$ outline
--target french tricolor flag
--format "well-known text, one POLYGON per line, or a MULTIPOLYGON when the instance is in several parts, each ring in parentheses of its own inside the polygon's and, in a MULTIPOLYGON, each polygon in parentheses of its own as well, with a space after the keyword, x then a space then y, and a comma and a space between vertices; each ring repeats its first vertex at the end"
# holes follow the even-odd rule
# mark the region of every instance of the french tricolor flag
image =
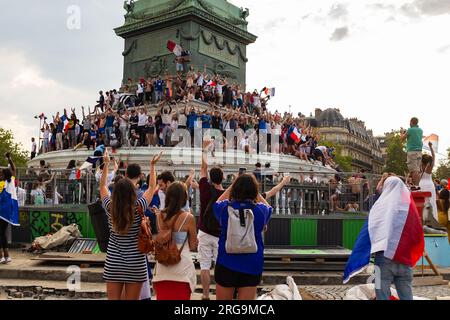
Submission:
POLYGON ((368 221, 364 226, 356 242, 352 253, 347 263, 344 274, 344 284, 348 283, 351 278, 364 270, 369 264, 371 255, 380 252, 384 252, 385 257, 398 263, 414 267, 423 255, 424 251, 424 235, 421 221, 415 204, 411 194, 401 179, 397 177, 390 177, 385 182, 383 188, 383 192, 370 211, 368 221))
POLYGON ((0 181, 0 219, 5 221, 10 224, 14 226, 19 226, 19 212, 18 205, 17 190, 15 184, 15 179, 13 176, 10 181, 0 181))
POLYGON ((299 143, 301 140, 301 133, 296 126, 290 135, 291 139, 296 143, 299 143))
POLYGON ((181 46, 174 42, 169 40, 167 43, 167 48, 170 52, 174 53, 177 57, 180 57, 182 54, 183 48, 181 46))

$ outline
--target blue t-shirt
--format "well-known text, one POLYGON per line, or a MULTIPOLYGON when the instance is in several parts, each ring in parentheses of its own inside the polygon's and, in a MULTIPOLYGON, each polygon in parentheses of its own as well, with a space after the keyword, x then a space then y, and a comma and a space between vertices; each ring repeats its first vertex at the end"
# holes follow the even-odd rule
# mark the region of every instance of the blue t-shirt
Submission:
POLYGON ((205 129, 209 129, 211 126, 211 116, 209 115, 203 114, 201 117, 202 124, 202 128, 205 129))
POLYGON ((265 120, 260 120, 259 123, 259 129, 262 130, 266 130, 267 128, 265 120))
POLYGON ((112 127, 114 122, 115 118, 114 116, 107 116, 106 119, 105 123, 105 127, 110 128, 108 127, 112 127))
POLYGON ((94 154, 97 152, 101 152, 102 156, 103 155, 105 151, 105 147, 104 144, 99 144, 101 145, 98 145, 94 152, 94 154))
POLYGON ((156 80, 155 83, 155 91, 162 92, 163 90, 163 80, 156 80))
POLYGON ((253 208, 254 218, 255 237, 258 248, 257 253, 251 254, 228 254, 225 248, 228 224, 228 206, 230 205, 235 209, 250 209, 255 205, 250 202, 240 202, 224 200, 225 201, 214 203, 214 212, 216 217, 219 221, 221 226, 221 234, 219 238, 219 243, 217 263, 228 269, 237 272, 253 275, 260 275, 263 273, 264 259, 264 246, 262 234, 265 225, 267 225, 271 217, 273 209, 265 204, 259 203, 253 208))
POLYGON ((197 114, 195 113, 189 113, 187 116, 187 120, 188 128, 193 128, 191 129, 195 128, 195 122, 197 119, 197 114))

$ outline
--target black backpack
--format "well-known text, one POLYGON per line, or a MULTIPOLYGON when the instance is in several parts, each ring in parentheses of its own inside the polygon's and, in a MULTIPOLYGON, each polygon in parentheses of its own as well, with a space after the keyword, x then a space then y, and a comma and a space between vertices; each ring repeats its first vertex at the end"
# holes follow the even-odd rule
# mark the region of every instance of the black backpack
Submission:
POLYGON ((205 231, 207 233, 215 237, 219 237, 220 235, 221 230, 219 222, 215 216, 214 212, 213 211, 213 207, 219 197, 216 189, 212 184, 211 187, 211 197, 209 202, 202 216, 202 224, 205 231))

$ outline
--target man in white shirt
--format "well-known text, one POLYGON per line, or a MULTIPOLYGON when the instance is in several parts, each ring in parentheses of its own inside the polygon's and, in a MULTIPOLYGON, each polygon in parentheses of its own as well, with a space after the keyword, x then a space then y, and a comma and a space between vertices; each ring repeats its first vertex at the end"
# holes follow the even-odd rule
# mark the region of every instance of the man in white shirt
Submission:
POLYGON ((35 158, 36 156, 37 145, 36 144, 35 139, 33 136, 31 139, 32 143, 31 152, 31 160, 35 158))
POLYGON ((146 137, 145 126, 147 125, 148 121, 148 116, 146 112, 144 112, 144 108, 142 108, 139 110, 138 117, 138 128, 137 133, 139 134, 140 140, 140 146, 143 147, 146 145, 146 137))
POLYGON ((309 177, 305 178, 304 182, 309 183, 318 183, 318 181, 316 177, 314 176, 314 172, 315 171, 311 170, 311 173, 309 177))

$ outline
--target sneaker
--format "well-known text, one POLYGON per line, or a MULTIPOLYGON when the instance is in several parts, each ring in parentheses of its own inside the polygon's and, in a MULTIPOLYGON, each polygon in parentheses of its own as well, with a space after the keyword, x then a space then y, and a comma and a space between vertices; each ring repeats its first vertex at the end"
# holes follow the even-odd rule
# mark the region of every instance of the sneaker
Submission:
POLYGON ((10 263, 12 262, 11 257, 7 257, 5 260, 5 264, 10 263))
POLYGON ((0 260, 0 264, 6 264, 6 260, 3 256, 0 260))

